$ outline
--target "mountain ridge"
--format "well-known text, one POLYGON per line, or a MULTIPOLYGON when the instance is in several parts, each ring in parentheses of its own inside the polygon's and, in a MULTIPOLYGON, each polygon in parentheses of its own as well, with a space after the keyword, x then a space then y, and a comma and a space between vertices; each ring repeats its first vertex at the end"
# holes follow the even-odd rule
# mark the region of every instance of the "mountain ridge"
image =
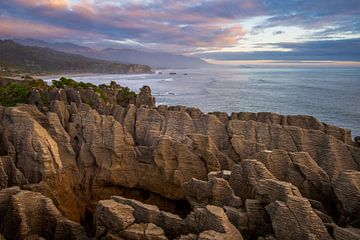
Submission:
POLYGON ((112 73, 116 74, 131 73, 150 73, 152 69, 148 66, 137 64, 125 64, 89 58, 78 54, 72 54, 55 50, 50 48, 43 47, 29 46, 22 45, 11 40, 0 40, 0 66, 5 69, 6 68, 14 69, 24 71, 28 73, 60 73, 64 72, 69 73, 69 72, 84 73, 112 73))
POLYGON ((102 60, 115 61, 121 63, 142 64, 147 65, 153 68, 187 68, 206 67, 212 65, 201 59, 196 57, 179 55, 163 52, 152 52, 142 51, 135 49, 121 48, 119 49, 110 47, 99 50, 75 44, 71 43, 50 43, 42 40, 32 39, 14 39, 15 42, 25 45, 45 47, 60 51, 80 54, 83 56, 102 60))

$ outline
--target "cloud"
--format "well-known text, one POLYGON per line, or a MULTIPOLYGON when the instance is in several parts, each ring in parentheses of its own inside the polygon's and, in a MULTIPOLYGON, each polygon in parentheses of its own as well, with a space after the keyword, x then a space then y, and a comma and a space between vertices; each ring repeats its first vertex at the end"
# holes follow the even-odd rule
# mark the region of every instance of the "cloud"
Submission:
MULTIPOLYGON (((148 2, 148 5, 130 3, 123 5, 115 5, 110 1, 104 2, 97 6, 90 2, 83 0, 79 2, 71 4, 65 0, 49 1, 42 0, 38 1, 15 0, 14 2, 0 2, 0 13, 40 25, 54 25, 55 28, 67 29, 71 31, 89 32, 107 36, 104 38, 116 41, 123 41, 126 39, 150 45, 158 44, 162 44, 181 47, 184 50, 192 50, 198 48, 217 49, 226 46, 231 46, 235 45, 240 37, 246 32, 241 26, 226 26, 231 22, 227 19, 218 17, 208 16, 195 11, 187 6, 176 1, 172 1, 164 2, 161 8, 152 2, 148 2)), ((2 30, 0 28, 0 34, 4 34, 2 30)), ((27 33, 26 36, 31 35, 27 33)))
POLYGON ((281 52, 277 51, 269 51, 247 52, 213 52, 196 54, 199 57, 216 60, 232 60, 230 61, 239 60, 294 60, 317 61, 360 61, 360 39, 348 39, 344 40, 337 40, 315 41, 300 43, 287 43, 277 44, 277 47, 292 49, 289 51, 281 52))
MULTIPOLYGON (((1 19, 5 19, 0 30, 0 36, 33 37, 45 37, 49 39, 67 39, 73 42, 80 43, 92 42, 101 44, 112 41, 112 43, 136 42, 145 47, 161 49, 180 52, 213 51, 236 46, 241 39, 249 35, 242 22, 256 17, 267 16, 266 20, 249 30, 254 32, 273 27, 292 26, 300 26, 305 29, 316 29, 313 39, 329 39, 346 33, 355 34, 360 32, 360 2, 356 0, 320 0, 316 1, 304 0, 285 1, 269 0, 191 0, 187 1, 167 0, 156 0, 134 1, 126 0, 122 1, 108 0, 14 0, 10 1, 0 1, 0 13, 1 19)), ((282 30, 272 31, 272 35, 280 35, 278 39, 285 35, 282 30)))
POLYGON ((276 30, 278 31, 273 31, 273 33, 271 34, 275 35, 279 35, 285 33, 285 32, 281 30, 276 30))

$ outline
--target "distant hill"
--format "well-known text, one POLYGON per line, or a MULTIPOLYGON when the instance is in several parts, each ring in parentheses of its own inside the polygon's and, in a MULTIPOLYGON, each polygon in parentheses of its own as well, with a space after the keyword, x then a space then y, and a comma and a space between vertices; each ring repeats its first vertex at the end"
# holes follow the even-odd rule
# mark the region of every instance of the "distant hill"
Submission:
POLYGON ((148 52, 136 50, 128 49, 119 49, 109 48, 101 50, 98 50, 70 43, 51 43, 40 40, 34 39, 15 39, 15 41, 21 44, 25 45, 43 47, 54 49, 60 51, 71 53, 79 54, 90 58, 94 58, 103 60, 114 61, 121 63, 131 63, 144 64, 149 66, 153 68, 193 68, 206 67, 211 65, 203 60, 199 58, 173 54, 160 52, 148 52))
POLYGON ((108 60, 115 61, 120 61, 128 63, 135 62, 148 65, 154 68, 197 68, 209 66, 210 64, 199 58, 191 57, 180 55, 176 55, 168 53, 152 52, 144 52, 135 50, 125 49, 118 49, 108 48, 101 51, 103 58, 108 60))
POLYGON ((29 46, 22 45, 10 40, 0 40, 0 66, 3 68, 8 68, 15 69, 31 73, 62 73, 66 72, 87 73, 143 73, 152 72, 149 66, 137 64, 122 64, 108 61, 93 59, 79 55, 57 51, 49 48, 29 46))

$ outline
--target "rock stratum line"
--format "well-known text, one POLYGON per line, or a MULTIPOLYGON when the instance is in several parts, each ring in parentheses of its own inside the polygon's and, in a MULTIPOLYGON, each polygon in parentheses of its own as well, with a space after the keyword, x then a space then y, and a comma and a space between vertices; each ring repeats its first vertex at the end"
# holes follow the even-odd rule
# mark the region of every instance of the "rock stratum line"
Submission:
POLYGON ((13 107, 0 106, 0 232, 5 239, 177 239, 186 240, 231 239, 285 240, 322 239, 351 240, 360 239, 360 145, 352 141, 350 131, 322 123, 310 116, 284 116, 272 113, 233 113, 230 117, 225 113, 217 112, 205 114, 198 109, 181 106, 156 106, 149 87, 143 87, 138 95, 130 98, 118 97, 122 87, 114 84, 104 87, 101 95, 91 87, 77 88, 69 87, 45 89, 33 88, 26 104, 18 104, 13 107))

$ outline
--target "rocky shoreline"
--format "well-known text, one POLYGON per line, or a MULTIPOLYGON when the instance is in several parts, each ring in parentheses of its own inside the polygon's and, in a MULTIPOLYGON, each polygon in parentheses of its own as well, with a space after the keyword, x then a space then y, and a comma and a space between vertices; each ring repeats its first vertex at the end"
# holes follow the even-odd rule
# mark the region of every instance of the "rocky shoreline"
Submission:
POLYGON ((224 239, 333 239, 337 240, 360 239, 360 144, 351 140, 351 131, 322 123, 310 116, 285 116, 272 113, 234 113, 230 116, 221 112, 204 114, 199 109, 181 106, 156 106, 149 87, 143 87, 137 95, 124 95, 124 88, 113 83, 99 89, 89 86, 75 88, 71 86, 32 88, 27 103, 9 107, 0 106, 0 232, 5 239, 177 239, 187 240, 224 239))

